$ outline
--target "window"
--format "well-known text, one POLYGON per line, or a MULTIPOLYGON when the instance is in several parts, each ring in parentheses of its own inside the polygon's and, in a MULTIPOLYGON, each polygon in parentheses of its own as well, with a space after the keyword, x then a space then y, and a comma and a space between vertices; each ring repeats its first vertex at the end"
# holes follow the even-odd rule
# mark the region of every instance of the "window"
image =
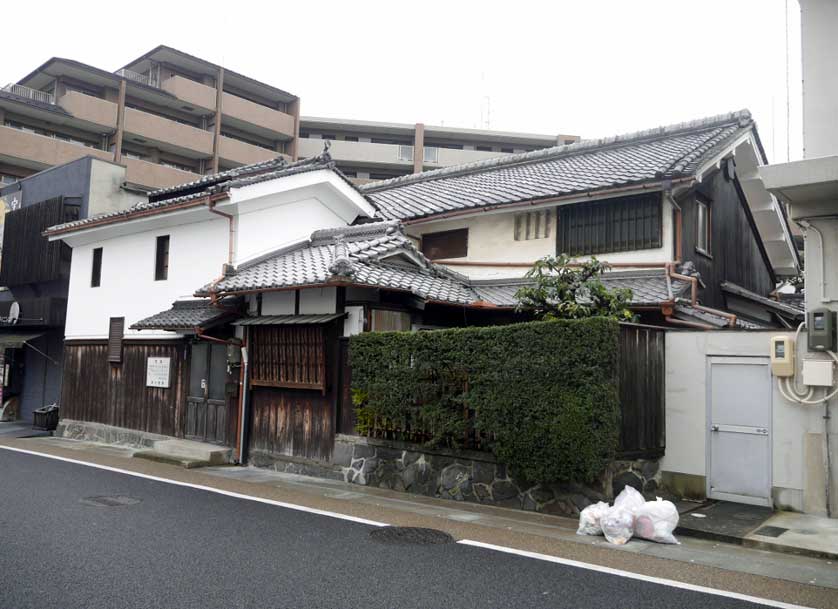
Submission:
POLYGON ((430 163, 438 163, 439 153, 439 149, 436 147, 429 147, 425 146, 424 149, 423 158, 423 162, 430 163))
POLYGON ((514 149, 510 147, 501 147, 501 152, 504 153, 513 153, 514 151, 514 149))
POLYGON ((515 215, 514 240, 518 241, 538 239, 550 237, 552 210, 547 209, 543 210, 521 213, 515 215))
POLYGON ((356 142, 360 141, 359 140, 358 136, 351 136, 347 135, 343 137, 344 141, 356 142))
POLYGON ((337 138, 335 134, 321 134, 321 139, 328 140, 336 140, 337 138))
POLYGON ((697 230, 696 243, 696 249, 702 254, 709 255, 711 251, 711 213, 709 204, 701 199, 696 199, 696 226, 697 230))
POLYGON ((398 156, 399 160, 409 161, 413 161, 414 151, 413 146, 403 145, 399 145, 398 150, 398 156))
POLYGON ((432 260, 459 258, 466 257, 468 250, 468 229, 452 230, 426 234, 422 236, 422 251, 425 256, 432 260))
POLYGON ((489 146, 478 145, 475 147, 477 151, 482 151, 491 152, 493 147, 489 146))
POLYGON ((108 348, 108 361, 112 363, 121 363, 122 359, 122 354, 123 338, 125 321, 125 317, 112 317, 109 321, 108 348))
POLYGON ((655 194, 619 198, 605 201, 559 206, 557 228, 557 252, 574 256, 638 250, 658 248, 662 246, 662 217, 661 194, 655 194))
POLYGON ((100 247, 93 249, 91 281, 91 287, 99 287, 101 284, 101 278, 102 258, 103 248, 100 247))
POLYGON ((158 281, 167 280, 168 276, 169 258, 169 247, 170 237, 166 235, 164 236, 158 236, 156 240, 155 267, 155 280, 158 281))
POLYGON ((378 309, 373 309, 371 318, 372 324, 372 332, 397 331, 411 331, 411 318, 410 313, 402 311, 378 309))

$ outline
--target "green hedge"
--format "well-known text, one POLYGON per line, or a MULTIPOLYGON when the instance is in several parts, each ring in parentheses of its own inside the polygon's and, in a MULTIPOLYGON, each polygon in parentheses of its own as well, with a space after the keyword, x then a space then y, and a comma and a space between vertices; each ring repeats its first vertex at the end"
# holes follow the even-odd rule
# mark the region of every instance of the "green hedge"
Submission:
POLYGON ((458 446, 470 426, 492 438, 491 449, 520 479, 532 482, 592 481, 614 455, 619 435, 619 409, 616 375, 619 323, 601 317, 588 319, 522 323, 513 325, 418 332, 365 333, 350 338, 353 395, 357 408, 359 434, 369 434, 374 421, 386 420, 424 429, 432 444, 458 446), (470 422, 463 416, 466 407, 474 412, 470 422))

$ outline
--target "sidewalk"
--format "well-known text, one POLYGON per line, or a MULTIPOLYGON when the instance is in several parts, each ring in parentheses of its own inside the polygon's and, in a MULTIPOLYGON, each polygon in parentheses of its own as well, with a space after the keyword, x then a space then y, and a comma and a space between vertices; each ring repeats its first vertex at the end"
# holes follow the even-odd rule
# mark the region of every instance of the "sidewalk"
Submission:
POLYGON ((15 438, 38 437, 48 437, 52 435, 51 432, 44 431, 33 429, 32 424, 18 421, 12 422, 0 422, 0 438, 7 437, 15 438))
MULTIPOLYGON (((728 572, 780 580, 838 590, 838 569, 835 561, 688 537, 680 537, 681 545, 663 545, 636 539, 623 546, 613 546, 600 537, 576 536, 577 520, 470 503, 462 503, 349 484, 343 482, 275 472, 253 467, 219 466, 188 470, 174 466, 132 458, 136 449, 56 438, 35 438, 8 440, 0 438, 1 444, 176 480, 192 482, 258 496, 270 497, 288 502, 406 526, 427 526, 444 530, 459 538, 469 538, 548 554, 573 555, 576 559, 640 571, 651 568, 654 561, 664 559, 653 572, 675 579, 685 579, 694 575, 693 567, 700 566, 728 572)), ((706 582, 719 582, 718 571, 712 571, 706 582)))

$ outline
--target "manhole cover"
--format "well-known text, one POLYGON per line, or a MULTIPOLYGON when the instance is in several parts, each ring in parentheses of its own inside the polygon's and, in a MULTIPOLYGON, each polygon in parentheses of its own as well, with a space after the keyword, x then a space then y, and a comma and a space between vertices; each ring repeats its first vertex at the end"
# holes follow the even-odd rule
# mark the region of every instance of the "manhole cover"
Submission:
POLYGON ((776 538, 789 530, 786 528, 774 526, 764 526, 754 532, 757 535, 776 538))
POLYGON ((455 541, 453 537, 447 533, 434 529, 414 527, 398 527, 392 526, 374 530, 369 534, 372 540, 382 543, 397 545, 435 545, 451 543, 455 541))
POLYGON ((128 496, 120 495, 115 495, 113 496, 94 496, 81 499, 80 502, 86 505, 101 507, 121 507, 140 503, 140 499, 128 496))

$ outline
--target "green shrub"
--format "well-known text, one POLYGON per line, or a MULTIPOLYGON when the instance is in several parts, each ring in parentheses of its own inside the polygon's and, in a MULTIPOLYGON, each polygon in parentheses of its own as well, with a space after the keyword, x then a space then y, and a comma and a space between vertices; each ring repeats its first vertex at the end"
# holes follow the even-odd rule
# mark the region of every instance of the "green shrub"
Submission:
POLYGON ((394 427, 421 429, 431 445, 460 446, 471 426, 490 440, 490 447, 500 461, 508 465, 516 477, 532 482, 590 481, 598 475, 615 453, 619 430, 619 411, 616 375, 619 323, 601 317, 476 328, 467 328, 411 333, 367 333, 350 338, 353 393, 358 410, 358 432, 365 435, 384 420, 394 427))

